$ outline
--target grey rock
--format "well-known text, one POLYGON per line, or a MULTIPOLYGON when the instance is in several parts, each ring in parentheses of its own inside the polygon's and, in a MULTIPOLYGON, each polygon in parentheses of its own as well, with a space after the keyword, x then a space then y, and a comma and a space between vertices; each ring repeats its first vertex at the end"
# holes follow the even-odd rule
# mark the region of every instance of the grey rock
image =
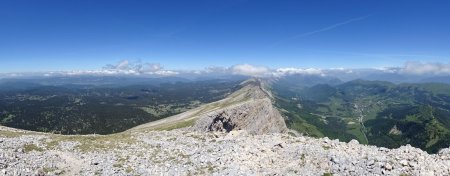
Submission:
POLYGON ((357 140, 353 139, 348 143, 351 145, 358 145, 359 143, 357 140))
POLYGON ((52 173, 55 175, 60 175, 65 171, 60 170, 56 170, 52 173))
POLYGON ((204 115, 200 116, 196 123, 190 130, 194 131, 205 132, 211 131, 228 132, 235 130, 245 130, 250 134, 282 133, 287 132, 288 130, 284 121, 284 119, 276 108, 272 104, 269 94, 259 85, 250 84, 240 90, 241 92, 245 94, 246 100, 241 103, 219 109, 204 115))
POLYGON ((393 169, 392 165, 388 163, 385 163, 384 166, 385 169, 390 171, 391 170, 393 169))
POLYGON ((409 165, 407 160, 401 160, 400 163, 402 166, 408 166, 409 165))
POLYGON ((340 161, 339 160, 337 157, 332 157, 331 160, 333 163, 338 164, 339 164, 340 161))

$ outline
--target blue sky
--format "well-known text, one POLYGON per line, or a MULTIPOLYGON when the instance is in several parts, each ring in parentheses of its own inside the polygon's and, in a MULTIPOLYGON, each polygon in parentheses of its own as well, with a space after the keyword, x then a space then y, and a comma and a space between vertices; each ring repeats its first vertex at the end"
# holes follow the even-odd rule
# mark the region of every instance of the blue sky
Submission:
POLYGON ((210 66, 228 66, 245 63, 273 68, 289 67, 346 68, 367 68, 389 66, 399 66, 408 61, 450 63, 450 1, 380 0, 365 1, 359 0, 345 1, 329 0, 325 1, 317 0, 302 1, 294 0, 228 0, 180 1, 166 0, 162 1, 110 0, 101 1, 85 0, 5 0, 0 2, 0 72, 52 71, 65 70, 83 70, 98 69, 107 64, 114 64, 125 59, 153 63, 159 63, 167 69, 200 69, 210 66))

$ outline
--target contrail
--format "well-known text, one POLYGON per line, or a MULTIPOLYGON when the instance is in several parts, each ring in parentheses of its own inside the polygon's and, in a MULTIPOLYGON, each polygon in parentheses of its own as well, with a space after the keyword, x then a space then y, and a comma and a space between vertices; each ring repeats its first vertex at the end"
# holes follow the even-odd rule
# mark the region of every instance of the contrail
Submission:
POLYGON ((281 43, 291 40, 299 38, 305 37, 319 33, 331 30, 337 28, 337 27, 349 24, 353 22, 360 21, 365 19, 371 16, 372 15, 367 15, 365 16, 359 17, 350 19, 346 21, 331 25, 317 30, 300 34, 296 35, 295 35, 292 37, 275 43, 273 46, 275 46, 281 43))
POLYGON ((294 36, 292 39, 309 36, 318 33, 328 31, 343 25, 350 24, 350 23, 358 21, 363 20, 370 16, 371 15, 369 15, 365 16, 356 18, 353 18, 349 20, 332 25, 321 29, 309 32, 294 36))

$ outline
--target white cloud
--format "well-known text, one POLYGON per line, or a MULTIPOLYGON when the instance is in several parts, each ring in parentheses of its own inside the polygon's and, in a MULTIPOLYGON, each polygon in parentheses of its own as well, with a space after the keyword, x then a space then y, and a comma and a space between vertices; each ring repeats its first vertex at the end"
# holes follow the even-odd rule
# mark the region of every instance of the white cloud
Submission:
POLYGON ((230 68, 228 67, 223 67, 213 66, 209 66, 211 67, 207 67, 204 72, 201 73, 213 73, 228 74, 230 73, 230 68))
POLYGON ((12 77, 19 77, 23 75, 20 73, 12 73, 7 76, 12 77))
POLYGON ((438 63, 432 63, 412 62, 407 62, 401 70, 400 72, 402 73, 413 74, 421 74, 419 75, 426 74, 432 74, 437 75, 446 74, 450 74, 450 64, 438 63))
POLYGON ((124 60, 120 62, 115 66, 116 69, 123 70, 129 69, 129 62, 128 60, 124 60))
POLYGON ((166 74, 168 72, 159 72, 163 70, 163 68, 160 64, 154 63, 145 63, 137 62, 131 63, 131 62, 127 60, 122 60, 124 61, 121 61, 115 65, 111 65, 111 64, 105 66, 102 70, 105 74, 116 74, 114 73, 121 74, 133 74, 137 75, 142 74, 155 74, 162 73, 166 74))
POLYGON ((270 75, 271 71, 266 67, 259 66, 255 66, 248 64, 238 64, 240 65, 235 65, 230 68, 232 74, 244 75, 249 76, 253 76, 262 77, 270 75))
POLYGON ((403 69, 399 67, 382 67, 380 68, 375 68, 375 70, 380 71, 384 73, 398 73, 403 69))
POLYGON ((157 75, 166 76, 178 75, 179 73, 179 72, 167 70, 161 70, 154 72, 150 72, 149 74, 157 75))
POLYGON ((131 62, 127 60, 122 60, 115 65, 109 64, 105 66, 99 70, 74 70, 70 71, 50 72, 44 73, 43 76, 62 76, 66 75, 68 76, 91 75, 144 75, 167 76, 175 75, 179 74, 179 72, 168 70, 164 70, 160 64, 156 63, 141 63, 140 61, 136 62, 131 62))
POLYGON ((206 68, 203 70, 190 71, 189 73, 200 74, 221 75, 233 74, 234 75, 254 76, 257 77, 266 77, 271 75, 272 70, 266 67, 260 66, 256 66, 248 64, 237 64, 239 65, 234 65, 230 67, 211 66, 206 68))
POLYGON ((278 68, 280 69, 276 69, 273 73, 273 75, 277 77, 282 76, 293 74, 298 74, 315 75, 319 75, 323 76, 325 75, 322 69, 314 68, 304 68, 306 69, 300 68, 278 68))

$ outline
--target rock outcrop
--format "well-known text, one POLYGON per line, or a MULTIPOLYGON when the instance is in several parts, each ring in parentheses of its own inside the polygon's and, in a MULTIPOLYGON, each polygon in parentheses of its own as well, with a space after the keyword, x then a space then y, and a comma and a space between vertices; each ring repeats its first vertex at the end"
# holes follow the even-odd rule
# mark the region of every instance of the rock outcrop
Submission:
POLYGON ((272 105, 271 100, 267 98, 257 99, 246 102, 235 106, 214 111, 214 112, 207 114, 200 118, 197 122, 191 129, 195 131, 203 131, 201 132, 216 131, 229 132, 233 130, 245 130, 251 134, 280 133, 286 132, 287 128, 283 118, 278 111, 272 105))
POLYGON ((283 118, 276 108, 273 107, 270 97, 270 95, 263 87, 259 81, 257 81, 244 83, 247 85, 236 93, 242 93, 247 98, 243 102, 234 104, 230 106, 222 108, 206 114, 201 115, 193 127, 189 128, 189 130, 204 132, 213 131, 229 132, 233 130, 245 130, 251 134, 279 133, 283 133, 288 131, 283 118))

